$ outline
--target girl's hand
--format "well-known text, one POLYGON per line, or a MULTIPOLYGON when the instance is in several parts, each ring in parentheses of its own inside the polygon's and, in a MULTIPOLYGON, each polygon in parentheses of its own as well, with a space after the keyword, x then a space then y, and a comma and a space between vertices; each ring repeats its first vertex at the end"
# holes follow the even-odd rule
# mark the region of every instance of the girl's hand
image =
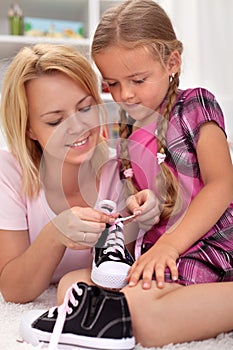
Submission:
POLYGON ((95 245, 106 226, 106 223, 113 223, 115 219, 112 217, 94 209, 86 207, 87 208, 79 207, 74 207, 64 211, 58 215, 57 214, 56 218, 52 221, 59 231, 59 238, 62 243, 66 246, 72 249, 80 249, 89 248, 95 245))
POLYGON ((159 240, 149 250, 138 258, 135 262, 130 269, 127 280, 129 284, 129 286, 133 286, 137 284, 140 278, 142 278, 142 287, 145 289, 150 289, 153 275, 155 275, 158 288, 164 288, 164 278, 165 268, 167 267, 170 269, 172 280, 176 281, 178 277, 178 270, 176 264, 176 260, 178 259, 179 255, 178 251, 168 242, 164 242, 159 240))
POLYGON ((155 224, 159 222, 160 212, 161 212, 159 206, 159 201, 154 192, 148 189, 147 189, 140 191, 134 195, 132 195, 127 199, 126 204, 128 208, 132 213, 137 214, 137 215, 135 219, 139 225, 139 227, 145 231, 147 231, 155 224))

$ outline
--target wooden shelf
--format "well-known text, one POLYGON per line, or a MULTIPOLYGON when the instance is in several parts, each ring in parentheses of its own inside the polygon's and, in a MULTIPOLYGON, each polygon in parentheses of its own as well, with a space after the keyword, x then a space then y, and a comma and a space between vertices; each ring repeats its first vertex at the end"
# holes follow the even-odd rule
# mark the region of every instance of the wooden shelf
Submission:
POLYGON ((84 54, 90 53, 89 52, 90 43, 89 39, 82 39, 84 38, 77 39, 63 38, 41 37, 22 36, 8 35, 0 35, 0 58, 10 58, 16 54, 21 47, 33 45, 39 43, 46 43, 61 44, 70 45, 80 49, 84 54))

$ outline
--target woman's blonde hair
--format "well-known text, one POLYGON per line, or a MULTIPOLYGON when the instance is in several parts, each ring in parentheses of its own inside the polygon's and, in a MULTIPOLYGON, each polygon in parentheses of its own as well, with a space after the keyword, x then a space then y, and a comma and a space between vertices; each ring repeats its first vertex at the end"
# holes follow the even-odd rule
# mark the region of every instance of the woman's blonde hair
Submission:
MULTIPOLYGON (((91 51, 93 59, 106 48, 116 46, 129 49, 142 47, 151 52, 155 59, 165 66, 172 52, 176 50, 181 56, 183 49, 183 45, 176 37, 171 21, 164 10, 158 4, 151 0, 128 0, 118 6, 108 9, 103 15, 94 35, 91 51)), ((161 203, 164 203, 161 218, 167 218, 174 214, 180 209, 181 203, 179 193, 178 181, 164 161, 161 165, 161 170, 157 180, 160 185, 166 188, 165 194, 160 196, 161 203)), ((180 70, 170 79, 170 83, 165 102, 161 111, 162 117, 159 119, 157 127, 157 140, 159 153, 167 153, 167 149, 166 134, 171 111, 176 99, 179 83, 180 70)), ((129 124, 127 116, 122 109, 120 115, 121 159, 122 171, 131 168, 127 143, 127 139, 132 132, 132 128, 129 124)), ((127 194, 138 192, 129 176, 126 180, 127 194)))
POLYGON ((98 88, 97 77, 90 63, 86 58, 73 48, 61 45, 45 44, 38 44, 34 46, 22 48, 14 58, 9 67, 3 82, 1 104, 1 121, 6 139, 9 149, 18 161, 22 169, 22 181, 23 191, 30 197, 38 193, 40 189, 40 182, 39 171, 42 154, 42 149, 37 141, 30 139, 27 132, 28 128, 28 104, 25 87, 29 81, 43 75, 48 75, 60 72, 71 78, 79 84, 82 88, 93 96, 97 104, 101 103, 98 88))

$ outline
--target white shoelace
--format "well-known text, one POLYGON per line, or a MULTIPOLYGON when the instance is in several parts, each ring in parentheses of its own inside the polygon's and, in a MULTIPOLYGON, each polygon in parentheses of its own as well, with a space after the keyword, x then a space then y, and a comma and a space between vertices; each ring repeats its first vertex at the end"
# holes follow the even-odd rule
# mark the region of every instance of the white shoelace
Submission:
POLYGON ((125 253, 124 236, 122 231, 123 227, 123 223, 118 221, 118 222, 114 224, 109 228, 109 232, 105 243, 106 249, 104 249, 104 254, 110 254, 112 260, 120 260, 120 258, 110 253, 115 253, 120 252, 120 253, 124 259, 125 257, 125 253))
POLYGON ((117 218, 115 221, 115 224, 118 224, 119 222, 123 222, 130 219, 134 218, 136 215, 137 214, 134 214, 129 216, 117 218))
POLYGON ((66 317, 67 314, 71 314, 73 310, 69 306, 69 302, 75 307, 77 307, 78 303, 78 301, 75 297, 73 293, 74 290, 80 297, 84 291, 80 288, 79 288, 77 284, 73 284, 67 291, 65 295, 63 304, 58 307, 52 307, 49 311, 48 313, 48 317, 52 317, 54 316, 54 312, 57 308, 57 319, 51 336, 50 341, 48 348, 48 350, 57 350, 57 348, 59 341, 64 325, 66 317))

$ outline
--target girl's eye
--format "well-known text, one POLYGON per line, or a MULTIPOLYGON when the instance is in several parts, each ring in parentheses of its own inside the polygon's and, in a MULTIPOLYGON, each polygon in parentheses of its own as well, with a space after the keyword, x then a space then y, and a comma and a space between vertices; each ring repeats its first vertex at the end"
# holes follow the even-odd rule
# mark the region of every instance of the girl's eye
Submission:
POLYGON ((91 105, 87 105, 89 106, 86 106, 82 108, 79 109, 79 112, 84 113, 88 112, 89 111, 90 111, 92 106, 91 105))
POLYGON ((142 79, 134 80, 133 82, 136 84, 141 84, 145 82, 146 78, 144 78, 142 79))

